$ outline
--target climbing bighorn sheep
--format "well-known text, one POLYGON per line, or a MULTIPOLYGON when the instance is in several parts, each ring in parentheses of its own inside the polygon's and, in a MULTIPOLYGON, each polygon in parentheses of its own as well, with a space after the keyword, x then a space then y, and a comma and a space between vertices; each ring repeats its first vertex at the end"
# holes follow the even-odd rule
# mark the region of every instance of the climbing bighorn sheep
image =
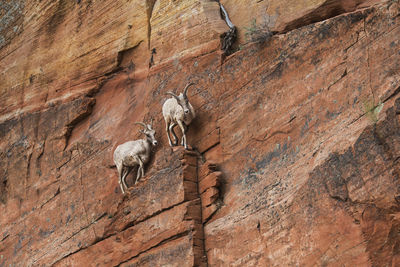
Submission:
POLYGON ((144 134, 146 138, 138 140, 133 141, 129 141, 120 145, 115 149, 113 158, 117 168, 119 177, 119 182, 121 189, 122 193, 125 194, 125 190, 127 190, 126 177, 135 166, 139 166, 137 171, 137 175, 135 183, 136 184, 140 178, 144 176, 144 164, 148 162, 150 158, 151 147, 157 145, 157 141, 155 138, 155 132, 152 128, 151 124, 146 124, 139 122, 134 123, 136 124, 144 126, 144 130, 139 130, 139 132, 144 134))
POLYGON ((182 133, 182 137, 181 144, 187 149, 186 133, 188 126, 195 117, 195 113, 194 109, 190 103, 188 99, 187 94, 188 87, 194 84, 194 83, 187 84, 182 93, 178 96, 171 92, 166 92, 174 97, 166 100, 162 107, 162 111, 163 115, 166 125, 166 129, 169 142, 170 146, 174 146, 178 144, 178 139, 173 129, 177 124, 181 129, 182 133), (174 143, 171 142, 170 131, 172 134, 174 139, 174 143))

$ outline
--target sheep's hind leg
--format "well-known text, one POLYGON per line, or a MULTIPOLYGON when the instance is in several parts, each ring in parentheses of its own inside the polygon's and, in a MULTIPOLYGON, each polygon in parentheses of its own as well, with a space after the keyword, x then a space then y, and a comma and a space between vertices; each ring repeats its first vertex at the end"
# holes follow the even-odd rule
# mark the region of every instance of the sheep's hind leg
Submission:
POLYGON ((172 144, 169 131, 170 127, 170 122, 166 120, 165 119, 166 126, 166 130, 169 143, 171 147, 174 145, 172 144))
POLYGON ((121 181, 119 181, 119 183, 122 193, 125 194, 124 186, 123 185, 121 181))
POLYGON ((175 146, 178 145, 178 139, 175 132, 174 133, 174 128, 177 124, 176 123, 172 123, 169 127, 169 129, 172 134, 174 140, 174 144, 175 146))
POLYGON ((135 183, 136 185, 137 183, 138 182, 140 178, 144 176, 144 165, 142 161, 139 156, 134 157, 139 164, 140 165, 137 172, 137 177, 135 183))
POLYGON ((116 164, 117 169, 118 173, 118 178, 119 178, 118 182, 120 186, 122 193, 125 194, 125 191, 122 183, 122 179, 123 173, 122 173, 124 168, 123 168, 122 164, 116 164))
POLYGON ((122 183, 125 188, 126 191, 128 188, 127 184, 126 183, 126 178, 130 172, 131 170, 131 168, 129 167, 125 167, 124 169, 124 173, 122 179, 121 178, 122 182, 122 183))

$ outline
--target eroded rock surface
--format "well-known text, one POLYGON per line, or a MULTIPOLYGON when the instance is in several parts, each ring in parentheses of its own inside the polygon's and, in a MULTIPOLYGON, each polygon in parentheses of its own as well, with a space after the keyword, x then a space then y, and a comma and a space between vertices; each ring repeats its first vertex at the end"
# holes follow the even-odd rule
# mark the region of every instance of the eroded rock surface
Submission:
POLYGON ((131 1, 25 1, 8 1, 0 6, 0 266, 96 266, 158 266, 164 264, 175 266, 360 266, 400 265, 399 238, 400 76, 400 9, 397 1, 221 1, 238 29, 239 37, 235 53, 225 58, 220 50, 220 35, 228 29, 220 14, 216 1, 173 1, 165 0, 131 1), (140 137, 134 122, 152 120, 159 144, 146 168, 146 176, 134 187, 132 175, 127 179, 132 187, 124 197, 119 190, 117 173, 112 161, 112 153, 117 145, 140 137), (191 153, 180 148, 169 148, 160 109, 168 91, 179 92, 190 81, 195 83, 187 95, 198 113, 188 132, 188 143, 195 148, 191 153), (275 34, 265 42, 247 43, 246 32, 255 18, 258 24, 268 17, 268 26, 275 34))

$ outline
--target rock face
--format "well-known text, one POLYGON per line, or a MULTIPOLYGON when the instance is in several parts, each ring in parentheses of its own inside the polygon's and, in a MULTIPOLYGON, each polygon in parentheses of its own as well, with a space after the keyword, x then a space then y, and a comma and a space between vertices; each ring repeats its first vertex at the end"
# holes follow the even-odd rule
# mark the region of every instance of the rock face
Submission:
POLYGON ((127 1, 44 1, 20 0, 0 3, 0 266, 322 266, 400 266, 400 183, 399 179, 400 137, 400 5, 398 1, 276 1, 221 1, 239 31, 235 52, 227 57, 220 51, 220 35, 228 30, 215 1, 175 1, 167 0, 127 1), (116 172, 111 154, 117 145, 140 137, 135 121, 149 122, 152 118, 159 144, 146 168, 146 177, 133 187, 134 172, 128 177, 129 193, 121 195, 116 172), (169 147, 160 110, 168 91, 179 92, 190 81, 197 84, 187 92, 197 114, 186 135, 193 151, 169 147), (255 43, 246 39, 250 34, 268 30, 275 35, 255 43))

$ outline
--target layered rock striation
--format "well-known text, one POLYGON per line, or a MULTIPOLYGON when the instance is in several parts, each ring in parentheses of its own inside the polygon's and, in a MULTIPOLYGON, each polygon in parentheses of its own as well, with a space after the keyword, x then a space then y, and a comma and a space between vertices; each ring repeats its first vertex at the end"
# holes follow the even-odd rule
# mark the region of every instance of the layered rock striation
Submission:
POLYGON ((238 38, 229 57, 220 50, 220 35, 229 29, 222 17, 216 1, 182 1, 160 0, 136 1, 46 1, 20 0, 0 3, 0 266, 159 266, 165 264, 173 266, 396 266, 400 264, 399 236, 400 212, 399 164, 400 152, 400 5, 398 1, 253 1, 221 1, 238 30, 238 38), (133 174, 127 179, 131 187, 126 195, 121 195, 116 171, 112 161, 112 152, 118 144, 140 137, 135 121, 149 122, 152 118, 159 144, 146 168, 146 177, 133 187, 133 174), (187 82, 195 82, 187 95, 198 113, 187 134, 192 151, 168 147, 161 110, 167 91, 180 92, 187 82), (260 32, 268 33, 267 38, 248 38, 260 32))

